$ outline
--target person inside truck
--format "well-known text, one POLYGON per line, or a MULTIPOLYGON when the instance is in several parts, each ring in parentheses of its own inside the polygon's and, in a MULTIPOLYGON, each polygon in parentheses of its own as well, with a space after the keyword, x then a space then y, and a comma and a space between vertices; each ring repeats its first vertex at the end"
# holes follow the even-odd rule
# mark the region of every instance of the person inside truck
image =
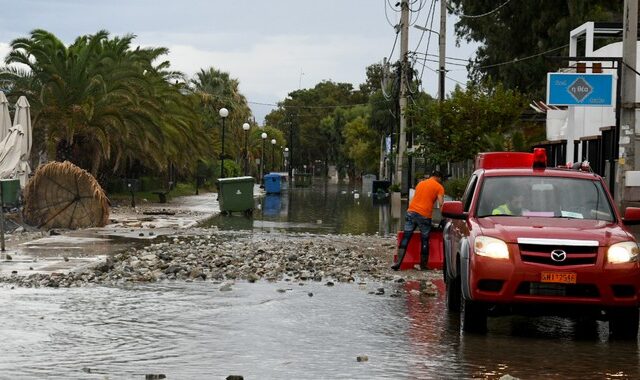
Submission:
POLYGON ((511 215, 515 216, 522 215, 523 211, 523 205, 525 198, 523 193, 516 192, 512 192, 509 197, 507 202, 500 205, 493 209, 492 215, 511 215))

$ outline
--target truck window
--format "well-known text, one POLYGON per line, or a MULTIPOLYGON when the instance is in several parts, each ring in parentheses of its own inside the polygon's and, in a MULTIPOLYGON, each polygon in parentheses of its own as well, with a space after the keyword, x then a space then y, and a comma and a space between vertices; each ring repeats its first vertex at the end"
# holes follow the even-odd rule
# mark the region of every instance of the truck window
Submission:
POLYGON ((477 176, 473 175, 470 179, 468 184, 463 195, 462 200, 465 213, 469 211, 475 190, 477 182, 477 176))
POLYGON ((607 221, 614 221, 614 215, 608 198, 600 182, 586 179, 580 179, 556 177, 507 176, 503 177, 485 177, 478 201, 477 216, 482 217, 494 215, 539 217, 556 217, 582 219, 591 219, 607 221))

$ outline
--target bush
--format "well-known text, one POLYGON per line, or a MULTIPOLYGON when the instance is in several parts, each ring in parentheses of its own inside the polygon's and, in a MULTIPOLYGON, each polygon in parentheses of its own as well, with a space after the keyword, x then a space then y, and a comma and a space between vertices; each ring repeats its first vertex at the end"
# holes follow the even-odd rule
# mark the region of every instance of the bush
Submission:
POLYGON ((461 199, 470 177, 462 177, 460 178, 450 179, 445 181, 444 185, 445 189, 445 194, 450 195, 453 199, 457 200, 461 199))
POLYGON ((389 192, 400 192, 400 185, 396 183, 389 186, 389 192))

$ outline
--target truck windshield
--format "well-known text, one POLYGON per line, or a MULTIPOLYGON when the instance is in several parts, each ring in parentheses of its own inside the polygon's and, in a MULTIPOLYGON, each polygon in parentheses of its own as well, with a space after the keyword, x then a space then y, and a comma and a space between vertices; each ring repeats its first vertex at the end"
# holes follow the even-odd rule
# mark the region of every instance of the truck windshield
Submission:
POLYGON ((503 177, 485 177, 477 204, 477 217, 496 216, 517 216, 589 219, 608 221, 614 221, 614 215, 608 198, 600 182, 595 180, 554 177, 526 176, 507 176, 503 177))

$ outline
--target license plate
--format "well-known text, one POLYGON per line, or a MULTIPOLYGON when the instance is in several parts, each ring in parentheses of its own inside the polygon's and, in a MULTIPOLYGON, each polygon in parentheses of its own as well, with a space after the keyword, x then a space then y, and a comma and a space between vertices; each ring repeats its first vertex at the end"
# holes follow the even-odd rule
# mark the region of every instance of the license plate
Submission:
POLYGON ((577 274, 572 272, 541 272, 541 282, 553 283, 557 283, 574 284, 577 282, 577 274))

